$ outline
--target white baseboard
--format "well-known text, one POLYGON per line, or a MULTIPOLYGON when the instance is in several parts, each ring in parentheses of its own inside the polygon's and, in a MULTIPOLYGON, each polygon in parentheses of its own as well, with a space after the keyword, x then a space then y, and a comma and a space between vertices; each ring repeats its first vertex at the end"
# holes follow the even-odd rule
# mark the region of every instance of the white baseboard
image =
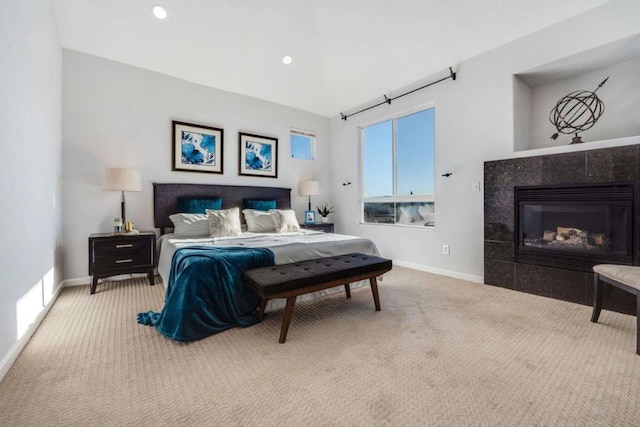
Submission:
POLYGON ((49 303, 41 311, 25 333, 9 350, 0 362, 0 382, 2 381, 25 347, 48 313, 49 311, 56 301, 60 293, 64 286, 64 280, 56 288, 49 303))
MULTIPOLYGON (((92 280, 92 275, 83 277, 67 279, 62 282, 62 287, 83 286, 91 284, 92 280)), ((135 273, 131 274, 125 274, 113 276, 108 277, 109 281, 127 280, 132 278, 141 277, 146 277, 146 273, 135 273)))
POLYGON ((416 270, 422 271, 430 273, 442 275, 455 278, 473 282, 477 283, 484 284, 484 280, 483 277, 479 276, 436 268, 418 264, 408 262, 393 260, 393 264, 402 267, 410 268, 416 270))
POLYGON ((62 286, 65 287, 78 286, 87 285, 91 283, 91 276, 87 276, 85 277, 67 279, 62 282, 62 286))

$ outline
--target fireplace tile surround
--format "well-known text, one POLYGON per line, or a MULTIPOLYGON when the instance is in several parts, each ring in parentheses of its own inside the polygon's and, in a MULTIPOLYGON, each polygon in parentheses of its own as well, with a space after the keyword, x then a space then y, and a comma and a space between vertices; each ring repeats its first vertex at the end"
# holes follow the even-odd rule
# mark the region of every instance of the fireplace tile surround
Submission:
MULTIPOLYGON (((573 185, 620 182, 636 182, 636 200, 640 200, 637 193, 640 186, 640 145, 626 146, 531 157, 518 158, 484 162, 485 203, 484 212, 484 283, 519 291, 592 306, 594 274, 528 264, 516 263, 514 259, 514 242, 515 214, 514 187, 537 185, 573 185)), ((604 308, 628 314, 636 314, 636 297, 616 288, 610 287, 605 296, 604 308)), ((640 241, 640 216, 636 210, 635 225, 636 241, 640 241)), ((640 259, 640 245, 636 245, 636 260, 640 259)))

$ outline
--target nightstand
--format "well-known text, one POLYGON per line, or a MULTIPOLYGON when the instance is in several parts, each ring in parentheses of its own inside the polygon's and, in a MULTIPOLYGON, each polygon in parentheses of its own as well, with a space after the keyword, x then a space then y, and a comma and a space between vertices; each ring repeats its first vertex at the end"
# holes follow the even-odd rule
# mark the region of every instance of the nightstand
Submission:
POLYGON ((318 223, 316 224, 300 224, 300 228, 302 229, 306 229, 325 232, 326 233, 333 233, 334 231, 334 224, 332 223, 318 223))
POLYGON ((111 233, 94 233, 89 236, 89 275, 93 275, 90 293, 94 295, 98 279, 121 274, 140 273, 147 273, 151 285, 154 285, 154 276, 156 245, 156 234, 151 231, 146 231, 133 235, 111 235, 111 233))

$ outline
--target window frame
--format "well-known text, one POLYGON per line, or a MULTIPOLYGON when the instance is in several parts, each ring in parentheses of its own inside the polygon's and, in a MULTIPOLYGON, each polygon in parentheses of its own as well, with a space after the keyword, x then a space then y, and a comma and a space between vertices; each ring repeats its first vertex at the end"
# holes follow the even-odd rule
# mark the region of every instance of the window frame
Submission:
MULTIPOLYGON (((429 203, 436 204, 436 149, 436 106, 434 102, 427 103, 393 113, 365 122, 359 124, 358 127, 360 159, 359 163, 360 173, 360 218, 359 223, 365 225, 373 225, 416 228, 423 229, 434 229, 436 225, 422 226, 395 223, 384 223, 366 222, 364 216, 364 209, 365 203, 429 203), (434 155, 433 169, 434 177, 434 192, 426 195, 413 195, 401 196, 397 195, 397 129, 396 120, 429 109, 434 109, 434 145, 433 149, 434 155), (365 185, 364 166, 365 150, 364 129, 387 121, 392 121, 392 151, 393 161, 392 166, 393 192, 393 196, 373 197, 364 197, 365 185)), ((434 225, 436 223, 434 214, 434 225)))
POLYGON ((317 138, 317 134, 315 131, 305 130, 299 128, 295 128, 291 127, 290 130, 289 146, 290 150, 290 154, 291 158, 299 160, 315 161, 317 157, 316 146, 317 138), (302 158, 300 157, 294 157, 293 152, 291 145, 291 137, 294 135, 302 136, 310 138, 311 144, 311 159, 302 158))

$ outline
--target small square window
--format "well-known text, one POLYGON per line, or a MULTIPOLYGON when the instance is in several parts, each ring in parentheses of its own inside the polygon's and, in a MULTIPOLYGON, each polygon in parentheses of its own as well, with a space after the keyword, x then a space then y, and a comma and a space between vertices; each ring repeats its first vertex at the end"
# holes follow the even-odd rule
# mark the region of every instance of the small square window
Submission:
POLYGON ((290 135, 291 149, 291 156, 296 159, 313 160, 315 157, 314 153, 315 151, 315 133, 292 130, 290 135))

